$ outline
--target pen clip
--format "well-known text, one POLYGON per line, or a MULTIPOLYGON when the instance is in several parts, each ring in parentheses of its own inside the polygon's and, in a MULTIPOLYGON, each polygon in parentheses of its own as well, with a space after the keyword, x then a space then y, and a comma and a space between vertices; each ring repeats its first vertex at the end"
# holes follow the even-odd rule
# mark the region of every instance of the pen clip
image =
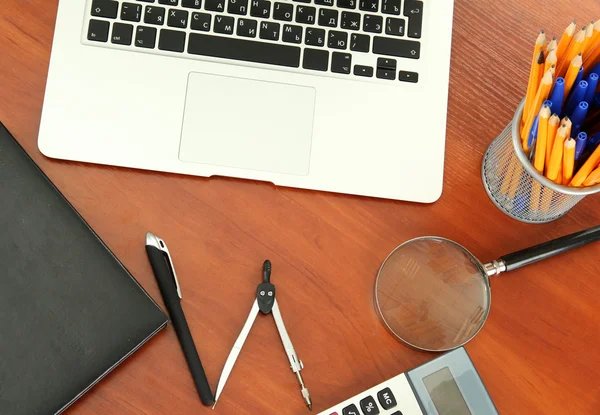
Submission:
POLYGON ((174 266, 171 257, 170 253, 166 244, 162 239, 148 231, 146 239, 146 245, 150 245, 160 250, 166 256, 169 267, 171 271, 176 288, 177 292, 179 298, 182 299, 182 295, 180 287, 174 266))

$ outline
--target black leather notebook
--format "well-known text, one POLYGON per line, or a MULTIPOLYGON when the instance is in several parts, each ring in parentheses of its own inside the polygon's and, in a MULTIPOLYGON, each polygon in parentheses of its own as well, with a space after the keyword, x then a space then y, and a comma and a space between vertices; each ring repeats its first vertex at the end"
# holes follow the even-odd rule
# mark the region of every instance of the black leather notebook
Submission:
MULTIPOLYGON (((167 317, 28 156, 0 123, 0 415, 59 414, 167 324, 167 317)), ((142 237, 139 250, 144 250, 142 237)))

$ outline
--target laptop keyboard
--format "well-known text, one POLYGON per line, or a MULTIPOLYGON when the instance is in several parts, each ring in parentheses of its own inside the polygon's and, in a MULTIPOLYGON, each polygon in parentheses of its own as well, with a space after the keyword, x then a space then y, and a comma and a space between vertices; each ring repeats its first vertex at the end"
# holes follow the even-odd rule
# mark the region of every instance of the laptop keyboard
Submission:
POLYGON ((423 0, 286 0, 280 1, 258 0, 90 0, 86 34, 87 40, 96 44, 139 51, 197 58, 209 57, 230 62, 249 62, 270 67, 296 68, 300 72, 330 74, 340 77, 358 77, 410 83, 418 83, 418 73, 403 69, 403 63, 420 58, 423 14, 423 0))

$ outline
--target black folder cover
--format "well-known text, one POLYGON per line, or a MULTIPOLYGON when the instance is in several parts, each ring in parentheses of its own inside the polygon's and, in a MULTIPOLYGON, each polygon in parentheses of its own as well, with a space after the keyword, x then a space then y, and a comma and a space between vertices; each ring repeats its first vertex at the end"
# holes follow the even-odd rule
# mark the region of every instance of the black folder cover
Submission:
POLYGON ((167 324, 167 317, 34 163, 0 123, 0 415, 59 414, 167 324))

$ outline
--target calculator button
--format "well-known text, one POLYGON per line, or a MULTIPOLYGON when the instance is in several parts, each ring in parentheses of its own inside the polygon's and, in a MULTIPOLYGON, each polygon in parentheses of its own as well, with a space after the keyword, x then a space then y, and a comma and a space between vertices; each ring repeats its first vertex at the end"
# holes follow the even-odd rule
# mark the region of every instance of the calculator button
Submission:
POLYGON ((360 415, 360 414, 356 405, 352 404, 343 409, 342 411, 342 415, 360 415))
POLYGON ((378 415, 380 412, 375 400, 372 396, 368 396, 360 401, 360 406, 363 414, 366 415, 378 415))
POLYGON ((388 410, 397 406, 397 402, 390 388, 386 388, 377 393, 377 397, 380 404, 382 406, 384 410, 388 410))

